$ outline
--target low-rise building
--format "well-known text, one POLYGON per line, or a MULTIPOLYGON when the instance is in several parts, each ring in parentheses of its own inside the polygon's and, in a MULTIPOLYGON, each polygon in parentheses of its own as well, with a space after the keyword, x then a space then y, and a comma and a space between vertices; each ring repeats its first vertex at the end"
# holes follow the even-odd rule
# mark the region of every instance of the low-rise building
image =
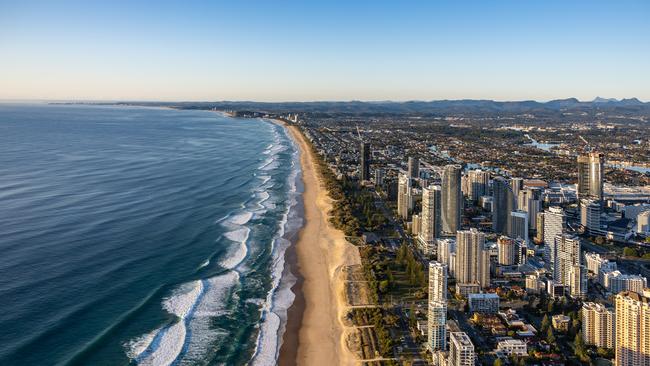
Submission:
POLYGON ((499 296, 494 293, 481 293, 477 294, 468 294, 468 301, 470 312, 486 313, 491 314, 496 314, 499 309, 499 296))
POLYGON ((518 356, 527 356, 527 347, 526 343, 521 340, 514 339, 508 338, 498 342, 495 352, 507 356, 515 355, 518 356))
POLYGON ((561 314, 557 315, 552 316, 552 324, 553 328, 559 331, 565 332, 568 331, 571 320, 572 319, 568 316, 561 314))
POLYGON ((457 283, 456 286, 456 293, 461 296, 466 298, 471 294, 476 294, 480 292, 480 285, 476 283, 457 283))

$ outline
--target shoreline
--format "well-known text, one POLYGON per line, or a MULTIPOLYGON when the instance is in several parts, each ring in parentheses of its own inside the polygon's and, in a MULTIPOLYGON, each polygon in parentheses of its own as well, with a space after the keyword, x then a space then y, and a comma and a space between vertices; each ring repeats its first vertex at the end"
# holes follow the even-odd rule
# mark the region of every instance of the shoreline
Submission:
POLYGON ((326 364, 353 365, 357 363, 356 358, 346 345, 346 330, 342 320, 348 304, 344 294, 344 283, 341 275, 345 267, 360 263, 358 249, 346 240, 344 234, 329 223, 329 212, 331 208, 331 200, 326 189, 322 185, 322 179, 315 164, 313 154, 303 135, 296 126, 290 125, 280 120, 273 120, 286 128, 299 149, 303 189, 302 197, 304 210, 303 225, 298 234, 298 238, 285 254, 286 261, 291 271, 296 277, 296 282, 291 289, 295 295, 294 301, 287 311, 287 320, 278 358, 278 365, 303 365, 326 364))

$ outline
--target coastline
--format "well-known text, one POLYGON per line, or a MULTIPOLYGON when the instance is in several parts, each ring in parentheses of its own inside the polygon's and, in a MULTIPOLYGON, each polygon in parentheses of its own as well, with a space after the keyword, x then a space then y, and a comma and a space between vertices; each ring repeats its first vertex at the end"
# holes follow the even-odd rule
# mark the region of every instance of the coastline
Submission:
POLYGON ((343 321, 347 306, 342 275, 342 271, 346 266, 359 264, 360 260, 357 248, 346 241, 344 234, 329 223, 329 212, 331 208, 331 202, 314 162, 313 152, 296 126, 289 125, 282 121, 274 120, 287 129, 299 150, 303 186, 304 188, 302 196, 304 212, 303 226, 299 231, 297 241, 285 253, 287 264, 297 279, 291 289, 295 295, 294 301, 287 311, 287 321, 278 358, 278 365, 303 365, 326 364, 352 365, 356 363, 355 357, 346 345, 346 333, 343 321))

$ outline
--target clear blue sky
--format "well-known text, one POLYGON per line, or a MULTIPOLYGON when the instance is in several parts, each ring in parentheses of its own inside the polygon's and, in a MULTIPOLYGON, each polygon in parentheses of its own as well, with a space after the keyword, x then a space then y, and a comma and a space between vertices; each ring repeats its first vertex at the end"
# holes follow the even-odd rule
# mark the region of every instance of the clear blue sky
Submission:
POLYGON ((606 97, 635 97, 650 101, 650 1, 389 1, 147 1, 0 1, 0 99, 265 100, 420 100, 474 98, 507 100, 606 97))

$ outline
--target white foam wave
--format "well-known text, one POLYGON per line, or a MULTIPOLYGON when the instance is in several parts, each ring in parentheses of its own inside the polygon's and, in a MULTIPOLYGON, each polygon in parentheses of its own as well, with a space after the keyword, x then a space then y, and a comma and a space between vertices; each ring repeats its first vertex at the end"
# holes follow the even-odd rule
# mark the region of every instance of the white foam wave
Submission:
POLYGON ((186 323, 186 319, 196 305, 202 294, 204 289, 202 281, 197 280, 182 285, 169 297, 163 301, 163 306, 168 312, 177 316, 177 321, 173 324, 142 336, 129 343, 131 348, 126 353, 139 364, 156 366, 165 365, 171 365, 178 357, 181 353, 183 349, 187 334, 186 323))
POLYGON ((250 234, 250 228, 246 227, 242 227, 242 228, 228 232, 225 235, 226 238, 239 244, 227 257, 220 261, 220 265, 225 268, 232 269, 238 266, 245 259, 248 252, 247 241, 250 234))
POLYGON ((226 220, 226 223, 232 225, 243 225, 247 223, 252 219, 253 215, 253 213, 248 211, 245 211, 234 215, 230 217, 226 220))
MULTIPOLYGON (((289 220, 291 208, 296 205, 298 196, 296 184, 297 176, 300 170, 299 165, 295 164, 299 156, 295 148, 292 161, 292 170, 288 178, 289 188, 289 196, 287 202, 287 208, 283 215, 276 237, 271 244, 274 255, 274 260, 272 264, 272 285, 262 309, 262 321, 260 325, 255 352, 251 361, 251 365, 267 365, 276 364, 286 324, 287 311, 295 298, 295 294, 290 290, 296 279, 289 271, 285 271, 285 251, 291 243, 283 237, 287 230, 293 229, 289 220)), ((296 146, 291 139, 293 146, 296 146)))
POLYGON ((216 316, 222 315, 228 313, 226 300, 239 280, 239 274, 235 271, 229 271, 224 274, 209 278, 203 281, 205 286, 204 294, 194 310, 188 325, 188 330, 191 335, 189 342, 186 346, 186 352, 183 356, 180 362, 181 365, 194 365, 205 361, 205 355, 209 352, 213 351, 210 344, 219 338, 226 336, 225 332, 212 328, 212 319, 216 316))

